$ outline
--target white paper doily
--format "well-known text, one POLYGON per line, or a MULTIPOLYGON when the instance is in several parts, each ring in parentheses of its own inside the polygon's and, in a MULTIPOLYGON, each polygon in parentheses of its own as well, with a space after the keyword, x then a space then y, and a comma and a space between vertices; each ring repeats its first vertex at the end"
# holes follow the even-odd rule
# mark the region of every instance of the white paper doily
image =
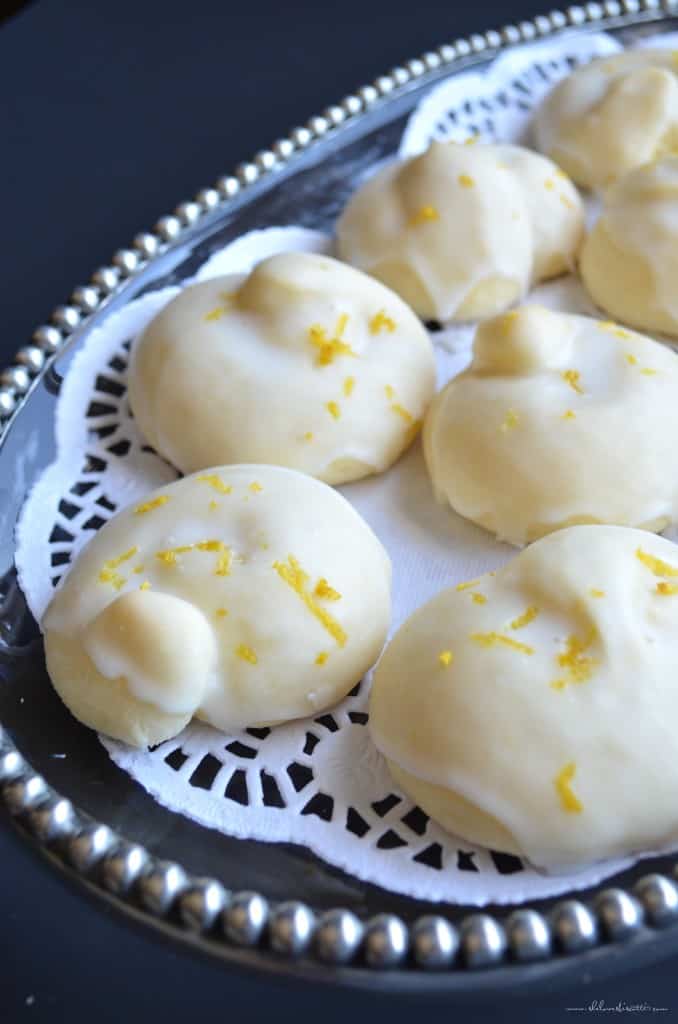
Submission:
MULTIPOLYGON (((394 788, 384 761, 371 743, 367 726, 368 679, 331 712, 271 729, 252 729, 228 736, 194 722, 181 735, 151 751, 137 751, 102 737, 111 758, 166 807, 233 836, 301 843, 329 862, 362 879, 415 897, 479 905, 536 899, 588 886, 632 863, 631 859, 604 863, 572 876, 544 877, 516 857, 473 847, 447 834, 394 788)), ((126 398, 126 372, 130 342, 179 289, 170 287, 131 303, 92 333, 69 367, 56 410, 57 459, 40 478, 24 506, 18 527, 16 559, 20 582, 35 617, 40 619, 56 584, 83 545, 116 510, 177 476, 177 472, 145 445, 132 420, 126 398)), ((418 442, 388 474, 340 488, 382 540, 394 561, 393 632, 417 606, 444 587, 498 567, 516 552, 434 502, 418 442)), ((578 62, 619 50, 619 44, 604 34, 590 34, 519 48, 499 59, 486 75, 460 75, 432 92, 410 118, 400 151, 407 154, 420 151, 432 137, 467 137, 472 130, 507 142, 523 138, 532 107, 552 84, 578 62)), ((247 272, 259 259, 283 249, 331 252, 331 238, 303 228, 271 228, 246 235, 209 259, 195 277, 247 272)), ((439 386, 467 365, 473 328, 464 326, 434 333, 439 386)), ((552 307, 577 312, 595 312, 577 280, 567 277, 536 289, 533 297, 552 307)))

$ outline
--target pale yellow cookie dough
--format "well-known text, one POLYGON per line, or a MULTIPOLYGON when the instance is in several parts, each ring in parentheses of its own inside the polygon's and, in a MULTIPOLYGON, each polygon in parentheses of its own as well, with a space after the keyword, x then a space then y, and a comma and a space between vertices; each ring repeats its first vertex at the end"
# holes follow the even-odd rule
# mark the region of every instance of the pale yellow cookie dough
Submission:
POLYGON ((552 90, 537 112, 534 122, 534 133, 537 147, 557 162, 578 184, 589 187, 607 186, 635 168, 664 154, 678 151, 678 51, 645 49, 627 52, 595 60, 575 70, 552 90))
POLYGON ((337 223, 338 250, 342 258, 376 277, 401 295, 420 316, 448 322, 493 316, 523 298, 533 283, 571 270, 583 233, 582 201, 573 185, 551 160, 514 145, 433 143, 423 155, 392 164, 369 179, 352 197, 337 223))
POLYGON ((614 324, 527 305, 481 325, 475 336, 471 366, 439 392, 427 415, 423 435, 424 454, 437 499, 503 539, 519 546, 554 530, 578 523, 613 523, 660 531, 678 518, 678 357, 666 346, 614 324))
POLYGON ((217 278, 188 287, 154 318, 133 349, 129 382, 130 403, 140 429, 155 449, 185 473, 225 462, 262 462, 295 468, 335 485, 386 470, 412 441, 435 389, 435 368, 431 339, 414 314, 392 291, 353 268, 324 256, 307 253, 283 253, 262 261, 245 279, 217 278))
POLYGON ((213 468, 169 485, 116 515, 83 550, 48 608, 43 621, 47 666, 53 685, 74 715, 88 726, 136 746, 155 744, 176 735, 194 716, 226 732, 318 713, 342 699, 376 660, 386 637, 390 616, 390 562, 385 550, 362 518, 339 493, 307 475, 273 466, 244 465, 213 468))
POLYGON ((666 157, 631 173, 605 193, 603 211, 582 247, 580 267, 583 282, 596 304, 617 318, 642 329, 678 336, 678 157, 666 157))
POLYGON ((500 571, 444 591, 412 615, 389 643, 376 669, 370 703, 370 728, 375 744, 388 759, 396 784, 444 827, 467 841, 526 856, 538 868, 555 871, 645 850, 656 850, 678 841, 678 766, 676 731, 678 705, 678 546, 644 531, 612 526, 576 526, 550 535, 526 549, 500 571))

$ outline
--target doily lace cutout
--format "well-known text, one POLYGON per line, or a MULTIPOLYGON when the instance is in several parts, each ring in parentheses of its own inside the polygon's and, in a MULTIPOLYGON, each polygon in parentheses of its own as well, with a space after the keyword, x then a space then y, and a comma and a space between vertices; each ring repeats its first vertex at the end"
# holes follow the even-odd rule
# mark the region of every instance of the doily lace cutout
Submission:
MULTIPOLYGON (((191 723, 179 736, 147 752, 101 737, 112 759, 163 805, 204 825, 238 837, 301 843, 330 863, 365 881, 420 898, 478 905, 537 899, 589 886, 632 863, 632 859, 598 864, 576 875, 544 877, 519 858, 467 844, 447 834, 393 786, 385 762, 371 742, 367 725, 368 677, 337 707, 315 718, 225 735, 198 722, 191 723)), ((69 368, 58 403, 56 418, 57 459, 43 474, 25 504, 17 531, 17 565, 20 582, 35 617, 40 619, 60 578, 92 534, 117 510, 179 475, 147 446, 136 429, 126 397, 126 369, 131 342, 178 289, 168 288, 134 301, 92 332, 69 368)), ((411 612, 444 587, 501 566, 515 551, 435 503, 418 442, 387 474, 340 488, 382 540, 394 563, 392 632, 411 612)), ((553 83, 576 64, 621 48, 610 36, 593 34, 572 36, 511 51, 483 75, 463 74, 434 89, 413 114, 404 133, 401 154, 419 152, 432 137, 466 137, 473 132, 510 142, 522 138, 531 109, 553 83)), ((332 239, 319 232, 293 227, 253 231, 208 259, 195 278, 246 272, 259 260, 281 250, 332 251, 332 239)), ((462 325, 432 333, 440 387, 468 363, 473 326, 462 325)), ((575 278, 564 278, 537 288, 531 297, 556 309, 590 313, 595 311, 575 278)))

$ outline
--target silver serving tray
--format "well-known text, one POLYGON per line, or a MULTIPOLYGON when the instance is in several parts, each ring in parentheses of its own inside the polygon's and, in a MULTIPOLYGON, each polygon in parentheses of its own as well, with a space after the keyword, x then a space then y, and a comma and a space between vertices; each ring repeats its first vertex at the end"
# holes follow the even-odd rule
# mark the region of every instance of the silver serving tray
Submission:
POLYGON ((313 119, 177 209, 122 250, 43 325, 0 378, 0 795, 18 827, 42 849, 54 865, 126 915, 213 956, 245 966, 342 984, 428 992, 549 986, 616 972, 678 952, 678 862, 668 856, 627 871, 604 888, 511 911, 492 907, 480 914, 463 907, 427 904, 365 884, 325 864, 304 848, 231 839, 162 808, 111 762, 93 733, 78 724, 58 700, 47 679, 40 636, 15 581, 13 532, 18 513, 32 483, 54 457, 53 422, 55 403, 67 362, 95 325, 132 299, 190 276, 209 254, 250 229, 288 223, 328 230, 363 170, 396 150, 407 116, 430 87, 468 67, 484 68, 501 49, 568 30, 608 30, 626 40, 678 26, 678 0, 614 0, 577 7, 457 41, 393 70, 313 119))

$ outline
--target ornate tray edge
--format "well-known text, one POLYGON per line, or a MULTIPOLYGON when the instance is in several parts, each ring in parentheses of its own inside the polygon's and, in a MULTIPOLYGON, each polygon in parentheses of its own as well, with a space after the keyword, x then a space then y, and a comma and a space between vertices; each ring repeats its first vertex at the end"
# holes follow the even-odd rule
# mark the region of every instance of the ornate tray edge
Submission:
MULTIPOLYGON (((349 984, 365 984, 373 969, 399 968, 397 990, 405 990, 417 971, 441 971, 434 989, 469 970, 503 966, 494 979, 515 974, 510 965, 563 966, 563 953, 572 965, 585 965, 603 943, 653 937, 653 931, 671 924, 678 935, 678 887, 664 874, 642 876, 629 891, 619 888, 598 888, 590 904, 572 898, 558 901, 548 916, 524 906, 504 916, 474 912, 455 924, 440 915, 425 915, 408 925, 393 914, 379 914, 365 922, 341 907, 318 914, 299 901, 270 905, 262 895, 252 892, 229 893, 218 881, 190 876, 179 864, 161 861, 76 809, 32 769, 0 726, 0 795, 8 811, 54 863, 136 919, 156 925, 165 935, 189 939, 192 947, 249 966, 349 984), (318 962, 336 970, 318 971, 318 962), (278 956, 260 956, 264 949, 278 956)), ((403 93, 414 81, 438 78, 442 69, 465 67, 512 46, 588 25, 603 29, 652 22, 678 13, 678 0, 608 0, 567 9, 458 40, 406 63, 361 88, 256 156, 158 221, 153 230, 136 235, 131 247, 115 252, 111 264, 95 271, 89 284, 75 289, 68 304, 55 309, 49 323, 35 329, 30 344, 17 353, 14 364, 0 374, 0 447, 14 419, 67 341, 149 264, 217 211, 222 212, 247 190, 371 108, 403 93)))

